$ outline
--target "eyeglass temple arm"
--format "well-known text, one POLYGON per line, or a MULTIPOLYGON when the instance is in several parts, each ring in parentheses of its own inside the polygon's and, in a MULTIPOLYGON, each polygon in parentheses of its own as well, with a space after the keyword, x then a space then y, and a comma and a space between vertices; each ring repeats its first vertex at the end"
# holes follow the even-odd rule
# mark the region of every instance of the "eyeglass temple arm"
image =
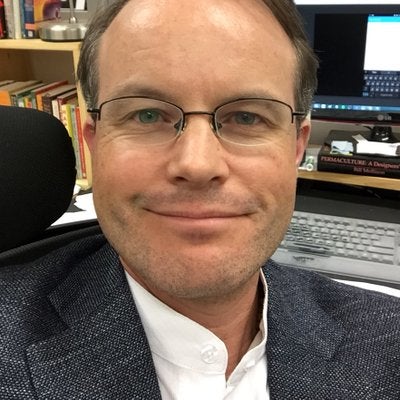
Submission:
POLYGON ((100 108, 89 108, 88 107, 87 112, 92 115, 92 117, 96 119, 96 120, 100 120, 100 108))
POLYGON ((307 114, 303 111, 293 111, 292 114, 292 124, 294 121, 295 117, 301 117, 305 118, 307 114))

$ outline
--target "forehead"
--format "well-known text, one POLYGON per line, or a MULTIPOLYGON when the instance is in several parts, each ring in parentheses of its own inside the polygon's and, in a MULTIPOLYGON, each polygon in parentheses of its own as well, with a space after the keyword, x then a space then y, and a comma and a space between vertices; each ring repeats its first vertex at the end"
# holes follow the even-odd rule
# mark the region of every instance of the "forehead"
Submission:
POLYGON ((141 94, 131 92, 137 87, 148 87, 170 94, 169 100, 179 100, 179 96, 184 96, 186 100, 195 95, 199 101, 226 93, 226 96, 242 95, 244 90, 249 93, 263 91, 283 100, 289 101, 293 99, 296 62, 295 53, 291 43, 284 31, 262 0, 130 0, 112 22, 100 41, 99 54, 99 98, 103 100, 120 94, 141 94))

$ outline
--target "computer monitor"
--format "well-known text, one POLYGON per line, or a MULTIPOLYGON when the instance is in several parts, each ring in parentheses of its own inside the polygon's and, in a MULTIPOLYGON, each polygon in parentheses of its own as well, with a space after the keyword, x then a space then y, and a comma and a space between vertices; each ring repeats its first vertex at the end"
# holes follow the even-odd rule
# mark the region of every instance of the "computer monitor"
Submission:
POLYGON ((297 1, 297 7, 304 20, 308 38, 320 61, 318 90, 314 98, 311 115, 313 119, 356 123, 374 125, 379 128, 400 123, 400 53, 399 49, 400 27, 400 2, 394 4, 354 4, 350 1, 297 1))

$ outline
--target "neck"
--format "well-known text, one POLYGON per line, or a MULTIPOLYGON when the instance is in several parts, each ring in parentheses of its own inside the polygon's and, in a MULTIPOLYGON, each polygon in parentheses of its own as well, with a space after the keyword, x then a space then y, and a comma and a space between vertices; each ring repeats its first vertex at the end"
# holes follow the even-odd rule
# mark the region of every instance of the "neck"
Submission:
POLYGON ((166 295, 165 293, 159 293, 152 290, 137 276, 127 269, 128 273, 141 285, 160 300, 181 314, 198 323, 212 332, 225 343, 228 353, 228 364, 226 373, 226 377, 229 377, 248 349, 257 334, 261 317, 264 295, 262 286, 259 282, 259 273, 255 274, 245 285, 229 296, 224 296, 221 298, 178 298, 166 295))

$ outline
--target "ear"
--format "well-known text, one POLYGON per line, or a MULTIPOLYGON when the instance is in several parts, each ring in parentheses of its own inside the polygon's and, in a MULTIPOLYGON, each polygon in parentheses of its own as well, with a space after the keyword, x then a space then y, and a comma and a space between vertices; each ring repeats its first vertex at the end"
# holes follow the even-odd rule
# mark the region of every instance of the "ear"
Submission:
POLYGON ((94 142, 95 136, 96 124, 92 117, 88 116, 84 125, 83 132, 84 137, 89 149, 91 153, 93 152, 94 142))
POLYGON ((301 124, 298 130, 297 136, 296 151, 296 161, 297 167, 299 167, 301 163, 304 153, 307 147, 310 136, 311 130, 311 122, 309 117, 307 117, 301 124))

